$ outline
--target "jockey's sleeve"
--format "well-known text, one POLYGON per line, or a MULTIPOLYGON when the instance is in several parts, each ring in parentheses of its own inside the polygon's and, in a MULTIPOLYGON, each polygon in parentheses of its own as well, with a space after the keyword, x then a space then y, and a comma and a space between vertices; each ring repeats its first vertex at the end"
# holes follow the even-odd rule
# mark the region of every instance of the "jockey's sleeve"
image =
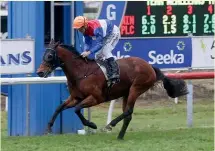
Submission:
POLYGON ((84 49, 85 51, 89 50, 92 43, 92 39, 88 36, 84 36, 84 49))
POLYGON ((97 28, 94 32, 94 34, 96 38, 95 43, 97 45, 93 45, 90 49, 91 52, 94 53, 98 52, 102 47, 103 45, 103 38, 104 40, 103 36, 103 32, 102 28, 97 28))

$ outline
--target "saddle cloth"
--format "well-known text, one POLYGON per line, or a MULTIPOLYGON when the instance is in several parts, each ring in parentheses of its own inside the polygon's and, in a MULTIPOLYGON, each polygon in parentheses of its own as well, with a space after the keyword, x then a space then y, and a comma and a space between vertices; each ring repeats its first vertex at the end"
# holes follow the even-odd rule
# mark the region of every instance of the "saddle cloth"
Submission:
POLYGON ((96 62, 101 69, 106 79, 107 81, 108 79, 106 67, 106 63, 105 62, 100 60, 96 60, 96 62))

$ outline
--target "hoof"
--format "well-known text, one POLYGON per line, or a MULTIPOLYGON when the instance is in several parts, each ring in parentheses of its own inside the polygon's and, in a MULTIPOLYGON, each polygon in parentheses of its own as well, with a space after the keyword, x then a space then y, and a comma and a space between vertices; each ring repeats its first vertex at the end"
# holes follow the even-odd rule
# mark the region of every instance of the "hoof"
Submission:
POLYGON ((105 128, 107 131, 112 131, 112 129, 111 125, 108 124, 105 128))
POLYGON ((97 129, 96 123, 95 125, 93 122, 90 122, 86 125, 89 127, 93 129, 97 129))
POLYGON ((117 140, 122 141, 124 140, 124 138, 118 137, 117 136, 117 140))
POLYGON ((122 137, 117 137, 117 140, 124 140, 124 138, 122 137))
POLYGON ((51 135, 52 134, 52 130, 51 129, 47 129, 45 133, 45 135, 51 135))
POLYGON ((104 132, 108 133, 113 132, 111 130, 106 128, 107 127, 105 127, 101 129, 101 132, 104 132))

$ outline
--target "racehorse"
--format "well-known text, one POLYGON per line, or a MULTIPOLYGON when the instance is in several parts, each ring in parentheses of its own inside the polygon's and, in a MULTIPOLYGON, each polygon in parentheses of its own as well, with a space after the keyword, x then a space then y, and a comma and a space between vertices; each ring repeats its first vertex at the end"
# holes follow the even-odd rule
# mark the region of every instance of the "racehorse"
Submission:
POLYGON ((64 110, 75 107, 75 112, 78 116, 84 125, 97 130, 96 124, 85 119, 85 118, 81 113, 81 109, 91 107, 99 104, 105 102, 113 100, 122 97, 123 99, 123 103, 122 107, 123 113, 116 118, 111 121, 105 128, 110 130, 119 122, 124 119, 122 127, 119 134, 117 138, 119 139, 123 139, 127 128, 132 118, 132 114, 134 109, 135 102, 140 95, 148 90, 155 85, 156 82, 161 81, 163 82, 163 85, 166 90, 168 95, 173 98, 185 95, 188 93, 185 81, 178 79, 172 79, 165 76, 159 69, 152 66, 142 59, 137 57, 133 57, 125 58, 117 60, 119 66, 120 72, 120 82, 112 87, 112 88, 108 94, 107 88, 107 84, 104 73, 96 62, 97 61, 81 57, 79 52, 72 46, 65 45, 51 41, 45 52, 43 56, 43 60, 40 66, 37 71, 38 76, 46 78, 53 71, 58 67, 61 67, 66 76, 70 95, 67 100, 58 107, 57 108, 50 121, 47 128, 47 133, 50 133, 55 120, 58 114, 64 110))

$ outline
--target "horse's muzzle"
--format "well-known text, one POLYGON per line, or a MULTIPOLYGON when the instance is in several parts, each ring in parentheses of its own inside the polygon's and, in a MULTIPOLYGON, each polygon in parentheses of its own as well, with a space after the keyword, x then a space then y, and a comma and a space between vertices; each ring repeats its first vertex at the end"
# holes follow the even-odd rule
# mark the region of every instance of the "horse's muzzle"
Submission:
POLYGON ((49 71, 46 72, 40 71, 36 73, 38 74, 37 75, 40 77, 47 78, 48 76, 51 72, 49 71))
POLYGON ((37 72, 37 75, 40 77, 44 77, 45 73, 43 72, 37 72))

